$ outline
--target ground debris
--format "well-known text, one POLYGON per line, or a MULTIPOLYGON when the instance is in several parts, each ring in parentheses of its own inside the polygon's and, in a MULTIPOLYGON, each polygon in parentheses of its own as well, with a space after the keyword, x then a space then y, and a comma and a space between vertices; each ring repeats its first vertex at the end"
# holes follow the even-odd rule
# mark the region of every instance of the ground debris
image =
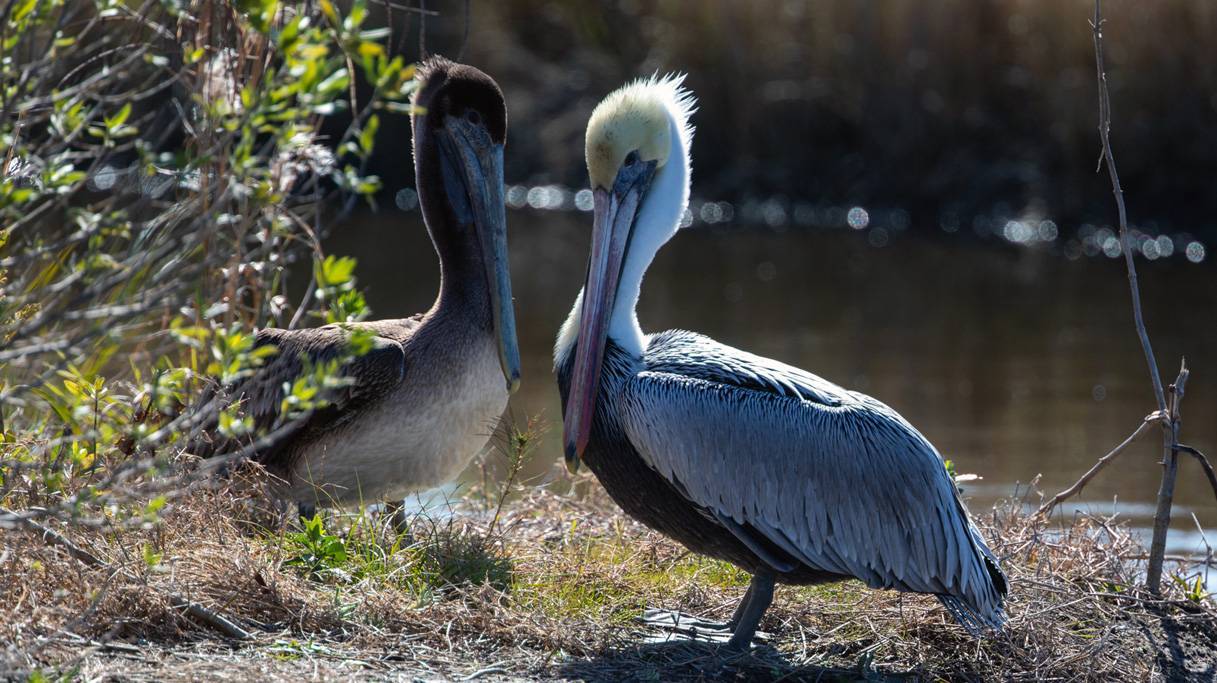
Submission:
POLYGON ((1045 523, 1012 504, 987 515, 982 529, 1010 578, 1009 623, 1003 635, 978 642, 953 623, 932 597, 869 590, 856 581, 817 587, 781 587, 762 627, 770 636, 746 656, 727 657, 711 640, 689 641, 687 634, 665 641, 639 619, 652 607, 725 621, 747 584, 747 575, 726 564, 696 556, 625 518, 596 489, 578 500, 538 490, 508 505, 490 537, 487 516, 464 504, 446 521, 416 522, 409 547, 399 539, 372 541, 366 515, 335 526, 347 552, 304 570, 289 530, 269 531, 242 521, 238 505, 222 492, 203 492, 177 501, 158 524, 123 530, 63 527, 56 531, 106 562, 105 568, 84 566, 63 548, 22 530, 1 530, 0 575, 0 679, 73 673, 86 680, 300 680, 353 678, 376 680, 855 680, 862 678, 977 680, 999 674, 1010 680, 1210 680, 1217 664, 1217 615, 1210 600, 1175 580, 1160 600, 1137 588, 1138 560, 1145 553, 1132 535, 1114 520, 1080 516, 1065 523, 1045 523), (254 637, 244 642, 229 640, 184 615, 164 595, 180 595, 232 619, 254 637))

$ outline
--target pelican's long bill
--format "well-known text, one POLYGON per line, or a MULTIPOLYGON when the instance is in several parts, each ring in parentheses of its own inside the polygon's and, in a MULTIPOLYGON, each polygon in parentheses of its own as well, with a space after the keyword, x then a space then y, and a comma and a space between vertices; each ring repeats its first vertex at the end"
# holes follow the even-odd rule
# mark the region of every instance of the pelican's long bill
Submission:
POLYGON ((445 118, 444 131, 448 134, 439 136, 444 184, 457 218, 464 224, 472 223, 480 243, 490 291, 493 323, 499 342, 499 359, 509 392, 514 392, 520 383, 520 364, 507 251, 503 171, 503 145, 493 143, 486 129, 463 118, 449 116, 445 118))
POLYGON ((615 302, 620 275, 625 262, 639 206, 654 174, 655 162, 640 163, 634 153, 634 163, 628 163, 619 170, 612 192, 599 186, 593 190, 594 213, 591 251, 586 281, 583 291, 576 352, 564 420, 564 454, 567 467, 572 473, 578 470, 582 454, 589 440, 604 351, 615 302))

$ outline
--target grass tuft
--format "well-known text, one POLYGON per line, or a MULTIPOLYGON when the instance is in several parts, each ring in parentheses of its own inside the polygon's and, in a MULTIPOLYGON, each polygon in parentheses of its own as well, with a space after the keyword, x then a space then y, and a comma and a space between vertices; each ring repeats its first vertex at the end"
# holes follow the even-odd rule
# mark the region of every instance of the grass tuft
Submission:
POLYGON ((512 582, 512 563, 499 544, 492 542, 487 535, 466 524, 450 521, 442 525, 434 524, 420 539, 406 549, 418 581, 431 589, 468 585, 488 585, 498 590, 505 590, 512 582))

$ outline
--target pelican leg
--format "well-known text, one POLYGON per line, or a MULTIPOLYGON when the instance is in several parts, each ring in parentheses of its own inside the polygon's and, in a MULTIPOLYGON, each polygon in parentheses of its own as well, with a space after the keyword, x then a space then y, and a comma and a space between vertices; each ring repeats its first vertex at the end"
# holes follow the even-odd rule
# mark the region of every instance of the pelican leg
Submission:
POLYGON ((410 532, 409 523, 402 501, 386 501, 383 505, 383 514, 388 515, 391 526, 395 533, 399 536, 404 537, 405 542, 408 546, 414 542, 410 532))
POLYGON ((732 618, 736 622, 734 632, 726 647, 731 650, 744 652, 749 649, 762 617, 772 602, 775 581, 775 577, 768 573, 758 573, 753 576, 749 590, 738 612, 737 617, 732 618))
POLYGON ((729 621, 724 624, 726 630, 734 632, 739 624, 741 619, 746 612, 749 605, 753 599, 755 591, 755 579, 750 583, 748 588, 729 621))

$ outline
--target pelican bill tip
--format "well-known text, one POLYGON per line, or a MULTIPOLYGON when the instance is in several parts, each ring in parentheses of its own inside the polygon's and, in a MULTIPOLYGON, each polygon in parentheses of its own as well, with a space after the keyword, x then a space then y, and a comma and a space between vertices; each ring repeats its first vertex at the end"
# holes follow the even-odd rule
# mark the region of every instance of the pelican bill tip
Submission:
POLYGON ((577 474, 581 464, 581 460, 577 444, 573 442, 569 442, 565 445, 564 454, 565 465, 571 474, 577 474))

